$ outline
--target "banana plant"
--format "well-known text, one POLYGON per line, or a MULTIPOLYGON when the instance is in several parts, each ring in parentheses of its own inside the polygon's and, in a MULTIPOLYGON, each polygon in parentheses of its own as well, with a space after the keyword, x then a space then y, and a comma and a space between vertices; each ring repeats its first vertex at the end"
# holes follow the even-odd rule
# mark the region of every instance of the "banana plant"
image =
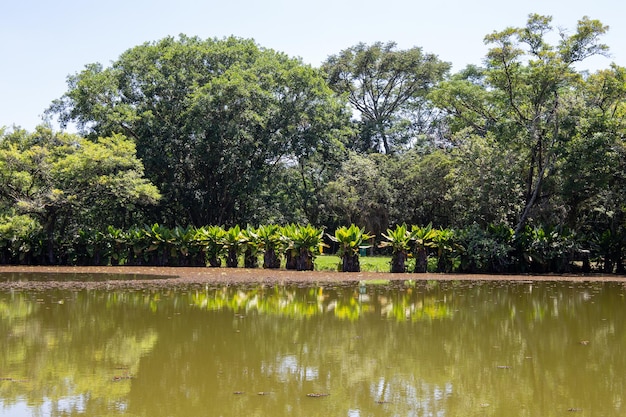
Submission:
POLYGON ((285 266, 287 270, 296 270, 297 262, 297 252, 294 246, 293 238, 296 234, 298 226, 294 224, 291 224, 280 227, 280 236, 282 251, 284 253, 286 260, 286 264, 285 266))
POLYGON ((382 241, 379 245, 380 248, 390 247, 392 252, 391 267, 391 273, 401 273, 406 272, 406 262, 412 243, 412 238, 411 234, 407 229, 406 224, 396 226, 395 230, 387 229, 387 234, 383 233, 382 235, 386 240, 382 241))
MULTIPOLYGON (((134 227, 119 236, 123 240, 116 239, 115 242, 119 242, 121 252, 121 246, 124 246, 123 253, 126 258, 124 262, 129 265, 144 265, 148 264, 148 258, 149 254, 148 250, 152 245, 151 241, 143 228, 134 227)), ((116 248, 113 253, 118 251, 116 248)))
POLYGON ((339 244, 339 248, 337 254, 342 260, 341 272, 360 272, 359 254, 359 250, 363 248, 368 248, 372 245, 364 245, 365 242, 375 236, 367 233, 362 229, 352 223, 349 227, 343 226, 335 230, 335 234, 333 235, 328 234, 328 237, 333 241, 339 244))
POLYGON ((179 266, 206 266, 206 262, 204 260, 204 253, 202 249, 201 241, 197 240, 197 229, 193 226, 182 227, 177 225, 171 232, 173 249, 172 254, 173 255, 172 264, 179 266))
POLYGON ((260 225, 256 232, 258 237, 259 250, 263 252, 263 268, 272 269, 280 268, 281 261, 280 256, 280 247, 281 241, 280 226, 276 225, 260 225))
POLYGON ((174 238, 171 229, 167 228, 156 223, 151 226, 148 225, 144 226, 144 231, 151 244, 147 249, 150 257, 150 264, 158 266, 166 266, 170 265, 170 260, 175 253, 172 254, 174 248, 173 244, 174 238))
POLYGON ((411 238, 413 242, 413 251, 415 258, 415 265, 414 272, 419 273, 423 273, 427 272, 428 256, 428 251, 436 246, 434 241, 437 231, 432 227, 432 223, 430 223, 426 226, 422 227, 415 225, 412 226, 411 234, 411 238))
POLYGON ((232 227, 225 231, 224 237, 224 241, 226 252, 226 266, 230 268, 235 268, 238 266, 239 256, 243 249, 245 241, 245 239, 241 229, 238 225, 232 227))
POLYGON ((222 263, 222 256, 224 255, 225 245, 225 230, 220 226, 214 226, 199 227, 196 231, 196 239, 203 248, 205 253, 205 257, 210 267, 220 267, 222 263))
POLYGON ((244 268, 258 268, 258 258, 260 250, 260 239, 257 230, 251 226, 247 226, 246 229, 241 230, 242 242, 244 257, 244 268))
POLYGON ((290 225, 283 228, 283 241, 286 249, 287 265, 287 269, 306 270, 314 270, 314 257, 321 252, 321 248, 324 246, 323 239, 324 232, 323 228, 319 228, 309 225, 304 226, 298 225, 290 225))

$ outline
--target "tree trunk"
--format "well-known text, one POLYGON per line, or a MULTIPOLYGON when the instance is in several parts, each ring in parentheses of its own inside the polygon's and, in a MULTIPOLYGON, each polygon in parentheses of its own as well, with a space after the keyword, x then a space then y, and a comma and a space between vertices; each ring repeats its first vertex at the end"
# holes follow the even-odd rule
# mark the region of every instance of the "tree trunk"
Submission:
POLYGON ((208 259, 209 266, 212 267, 221 267, 222 262, 221 258, 217 257, 212 257, 208 259))
POLYGON ((418 248, 416 252, 416 263, 414 271, 416 273, 427 273, 428 257, 426 250, 423 248, 418 248))
POLYGON ((519 235, 524 227, 529 216, 531 210, 535 204, 541 188, 543 181, 546 168, 547 167, 543 166, 537 176, 537 183, 530 198, 527 202, 522 213, 514 230, 515 235, 519 235))
POLYGON ((392 254, 391 265, 391 273, 402 273, 406 272, 406 262, 407 254, 403 251, 392 254))
POLYGON ((296 258, 296 269, 299 271, 310 271, 314 270, 313 256, 309 250, 305 249, 301 249, 299 253, 296 258))
POLYGON ((226 266, 230 268, 236 268, 238 265, 238 258, 237 249, 232 248, 228 250, 226 262, 226 266))
MULTIPOLYGON (((44 227, 46 236, 46 241, 43 256, 43 263, 50 265, 55 265, 56 261, 55 258, 54 247, 55 243, 54 238, 54 230, 56 222, 57 215, 53 211, 46 219, 44 227)), ((41 262, 38 260, 34 262, 41 262)))
POLYGON ((359 255, 357 254, 344 254, 342 261, 342 272, 360 272, 360 268, 359 255))
POLYGON ((244 256, 244 267, 246 268, 250 268, 255 269, 253 268, 258 268, 258 259, 255 253, 251 253, 253 252, 249 250, 246 250, 244 256))
POLYGON ((290 249, 286 251, 286 269, 289 270, 296 270, 297 268, 297 257, 295 254, 295 250, 290 249))
POLYGON ((274 248, 267 248, 264 254, 264 259, 263 268, 270 269, 275 269, 280 268, 280 258, 278 257, 274 248))

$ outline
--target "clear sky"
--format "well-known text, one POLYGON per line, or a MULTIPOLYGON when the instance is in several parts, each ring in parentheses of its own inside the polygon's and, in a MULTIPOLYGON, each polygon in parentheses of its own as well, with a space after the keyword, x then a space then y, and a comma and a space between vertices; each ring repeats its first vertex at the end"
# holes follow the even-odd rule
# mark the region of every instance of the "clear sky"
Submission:
POLYGON ((603 40, 611 48, 612 58, 593 58, 583 69, 595 70, 609 67, 611 61, 626 67, 626 2, 615 0, 523 0, 516 1, 494 0, 360 0, 318 0, 312 1, 286 0, 102 0, 3 0, 0 4, 0 127, 16 125, 31 130, 42 121, 41 116, 50 103, 66 91, 66 77, 82 70, 86 64, 99 62, 107 66, 126 50, 143 43, 181 34, 206 38, 231 36, 255 39, 259 45, 284 52, 316 67, 329 56, 360 42, 395 41, 401 49, 417 46, 453 64, 453 71, 457 71, 469 64, 481 64, 486 51, 483 39, 486 34, 512 26, 523 26, 530 12, 553 16, 553 26, 573 31, 578 20, 584 16, 599 20, 611 28, 603 40))

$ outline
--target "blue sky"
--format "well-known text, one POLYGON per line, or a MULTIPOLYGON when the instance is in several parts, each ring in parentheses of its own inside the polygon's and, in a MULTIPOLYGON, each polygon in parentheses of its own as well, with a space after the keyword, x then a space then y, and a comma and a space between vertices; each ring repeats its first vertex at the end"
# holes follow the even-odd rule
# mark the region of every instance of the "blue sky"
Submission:
POLYGON ((107 66, 126 50, 136 45, 183 33, 204 38, 234 36, 255 39, 259 45, 302 58, 304 62, 317 66, 329 56, 360 42, 395 41, 401 49, 417 46, 453 64, 453 71, 457 71, 469 64, 480 64, 487 50, 482 40, 486 34, 512 26, 523 26, 530 12, 553 16, 554 27, 574 30, 577 21, 585 15, 610 26, 609 34, 602 40, 611 47, 612 58, 596 57, 586 63, 584 69, 595 70, 608 67, 612 61, 626 67, 626 3, 613 0, 528 0, 513 2, 498 0, 451 1, 397 0, 320 0, 304 2, 296 0, 232 0, 228 1, 156 0, 110 0, 106 1, 74 0, 3 0, 0 6, 0 127, 16 125, 31 130, 42 121, 41 116, 50 103, 66 91, 66 77, 79 71, 88 63, 99 62, 107 66))

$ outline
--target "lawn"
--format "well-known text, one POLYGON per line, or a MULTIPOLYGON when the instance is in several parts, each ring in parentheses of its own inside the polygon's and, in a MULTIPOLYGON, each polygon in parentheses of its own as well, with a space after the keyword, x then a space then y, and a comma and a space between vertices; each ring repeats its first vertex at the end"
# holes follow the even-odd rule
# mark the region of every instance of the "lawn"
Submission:
MULTIPOLYGON (((380 256, 365 256, 359 258, 360 262, 361 270, 365 272, 389 272, 390 268, 390 257, 380 256)), ((341 260, 337 255, 320 255, 315 258, 315 270, 338 270, 338 267, 341 260)))

